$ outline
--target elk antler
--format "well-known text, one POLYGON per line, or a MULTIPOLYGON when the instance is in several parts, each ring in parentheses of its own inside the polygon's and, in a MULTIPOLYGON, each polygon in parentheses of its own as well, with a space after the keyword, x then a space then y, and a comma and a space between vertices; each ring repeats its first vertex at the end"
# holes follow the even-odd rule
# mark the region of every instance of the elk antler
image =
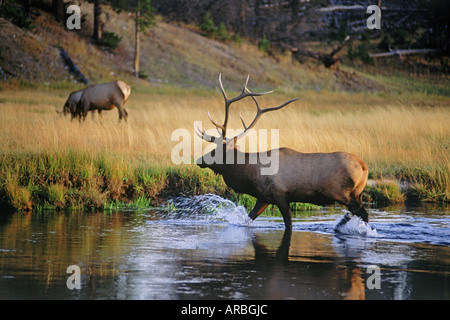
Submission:
POLYGON ((278 110, 295 101, 299 100, 301 98, 298 98, 292 99, 276 107, 266 108, 262 109, 259 105, 259 104, 255 97, 251 96, 254 101, 257 107, 257 113, 255 117, 249 126, 247 127, 241 115, 240 116, 241 121, 244 127, 244 131, 236 136, 234 139, 239 139, 246 135, 250 129, 254 126, 262 114, 266 113, 266 112, 278 110))
POLYGON ((249 80, 249 74, 247 77, 245 82, 241 93, 237 97, 230 99, 228 99, 227 95, 224 89, 221 78, 221 74, 219 74, 219 82, 220 86, 225 102, 225 117, 224 122, 221 126, 214 121, 213 121, 209 115, 208 111, 208 115, 211 121, 216 127, 221 129, 222 131, 222 136, 225 137, 228 122, 229 110, 231 104, 237 101, 249 96, 253 97, 257 96, 261 96, 272 92, 272 91, 260 93, 251 93, 249 89, 248 91, 247 85, 249 80))
POLYGON ((219 82, 220 86, 225 102, 225 118, 223 124, 219 124, 211 118, 209 111, 208 116, 210 120, 214 125, 219 133, 220 136, 218 137, 206 134, 204 128, 202 131, 196 126, 196 134, 205 141, 219 143, 224 140, 228 143, 230 141, 241 138, 254 126, 261 115, 266 112, 277 110, 282 108, 288 104, 295 101, 300 98, 293 99, 277 107, 261 109, 255 97, 264 95, 273 92, 271 91, 260 93, 252 93, 247 87, 249 79, 249 75, 248 75, 241 93, 237 96, 229 100, 223 86, 221 78, 221 74, 219 74, 219 82), (240 117, 244 127, 244 131, 235 137, 230 139, 225 138, 228 121, 229 113, 229 109, 232 103, 242 99, 249 96, 253 99, 257 107, 257 112, 256 116, 252 122, 249 127, 246 126, 244 120, 240 117), (220 133, 218 129, 223 130, 220 133))
MULTIPOLYGON (((201 130, 196 126, 194 126, 194 130, 197 135, 201 138, 206 141, 211 142, 218 144, 219 144, 222 137, 218 137, 207 134, 206 133, 204 129, 202 130, 201 130)), ((220 135, 220 132, 219 133, 220 135)))

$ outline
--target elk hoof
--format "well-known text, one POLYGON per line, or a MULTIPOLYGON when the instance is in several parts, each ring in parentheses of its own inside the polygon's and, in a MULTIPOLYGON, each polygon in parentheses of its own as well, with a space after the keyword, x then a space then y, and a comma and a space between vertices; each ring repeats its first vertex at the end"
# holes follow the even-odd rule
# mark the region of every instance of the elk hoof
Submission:
POLYGON ((243 225, 247 225, 247 226, 251 224, 254 220, 255 219, 253 219, 248 216, 244 219, 243 225))
POLYGON ((335 227, 334 230, 337 232, 339 232, 341 227, 347 223, 351 219, 353 215, 349 212, 347 212, 344 216, 338 223, 335 227))

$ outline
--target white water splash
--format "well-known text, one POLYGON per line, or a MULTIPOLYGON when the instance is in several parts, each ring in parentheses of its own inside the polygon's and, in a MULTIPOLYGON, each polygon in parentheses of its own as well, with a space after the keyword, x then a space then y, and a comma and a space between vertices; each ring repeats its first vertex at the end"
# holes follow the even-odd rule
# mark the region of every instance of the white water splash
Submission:
POLYGON ((179 219, 190 219, 194 218, 198 220, 207 220, 212 222, 217 221, 224 221, 234 225, 247 225, 252 221, 248 216, 244 207, 236 204, 232 201, 213 194, 206 194, 190 197, 179 197, 169 201, 169 208, 174 209, 170 211, 169 217, 179 219))
MULTIPOLYGON (((339 225, 339 222, 343 219, 345 219, 345 216, 339 220, 336 224, 335 230, 339 233, 344 234, 353 235, 357 235, 371 237, 379 237, 376 229, 371 227, 367 222, 363 221, 360 217, 352 215, 350 219, 345 223, 343 225, 339 225)), ((346 214, 352 214, 345 210, 346 214)))
MULTIPOLYGON (((273 221, 265 221, 261 223, 261 221, 256 224, 248 217, 245 207, 236 204, 230 200, 226 199, 214 194, 206 194, 197 196, 185 197, 178 197, 170 200, 166 208, 169 213, 165 216, 165 220, 174 220, 179 222, 188 221, 206 222, 210 223, 221 222, 225 222, 231 225, 243 226, 252 224, 254 226, 274 226, 273 221)), ((341 225, 339 223, 345 216, 336 221, 334 231, 341 234, 365 236, 368 237, 378 237, 377 230, 372 228, 369 224, 365 222, 358 216, 353 216, 345 223, 341 225)), ((350 211, 344 210, 344 213, 351 215, 350 211)))

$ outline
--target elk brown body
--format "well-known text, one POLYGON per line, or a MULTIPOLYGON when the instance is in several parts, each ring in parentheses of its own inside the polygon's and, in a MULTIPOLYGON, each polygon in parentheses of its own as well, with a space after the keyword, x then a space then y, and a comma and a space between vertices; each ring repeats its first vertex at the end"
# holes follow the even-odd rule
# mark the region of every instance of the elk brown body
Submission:
MULTIPOLYGON (((226 111, 224 124, 218 124, 210 118, 212 122, 218 129, 222 129, 222 135, 218 137, 209 135, 198 129, 197 134, 206 141, 217 143, 217 148, 200 158, 196 163, 202 168, 209 168, 215 172, 222 175, 226 184, 236 192, 243 193, 256 197, 257 201, 249 216, 253 220, 257 218, 269 204, 277 205, 283 217, 286 230, 292 230, 292 217, 290 207, 290 202, 303 202, 321 205, 330 205, 336 202, 348 207, 351 213, 360 217, 368 223, 368 215, 362 203, 362 193, 366 185, 368 177, 368 167, 365 162, 355 155, 344 152, 322 153, 303 153, 287 148, 273 149, 263 154, 278 158, 278 170, 273 174, 262 174, 260 169, 267 165, 259 160, 252 164, 250 158, 261 159, 262 153, 253 154, 240 152, 236 147, 237 139, 243 137, 256 122, 263 113, 279 109, 296 100, 291 100, 277 107, 261 109, 255 97, 263 94, 251 93, 247 88, 248 77, 241 94, 233 99, 228 100, 219 75, 219 82, 225 99, 226 111), (233 138, 225 138, 229 107, 231 103, 249 96, 253 98, 257 107, 257 115, 248 128, 242 120, 245 131, 233 138), (209 159, 217 152, 221 152, 223 158, 214 163, 208 164, 205 158, 209 159), (245 162, 230 161, 233 163, 227 163, 226 159, 245 159, 245 162)), ((344 224, 351 218, 347 214, 338 225, 344 224)))
POLYGON ((98 110, 100 117, 103 110, 112 110, 115 106, 118 110, 119 114, 119 122, 123 117, 126 121, 128 114, 124 107, 124 105, 131 93, 131 88, 124 81, 115 81, 107 83, 92 85, 84 89, 77 106, 76 113, 82 116, 84 121, 88 112, 98 110))
MULTIPOLYGON (((80 121, 82 116, 81 112, 77 111, 77 107, 83 93, 85 89, 80 89, 82 90, 75 91, 70 93, 68 99, 67 99, 65 104, 64 104, 62 113, 65 117, 69 112, 71 115, 71 120, 72 120, 76 117, 78 117, 80 121)), ((102 115, 102 111, 101 109, 97 109, 98 112, 101 118, 102 115)), ((92 117, 94 118, 94 113, 92 113, 92 117)), ((62 112, 57 111, 57 113, 61 113, 62 112)), ((112 109, 115 106, 111 106, 112 109)), ((95 112, 95 110, 92 111, 95 112)))

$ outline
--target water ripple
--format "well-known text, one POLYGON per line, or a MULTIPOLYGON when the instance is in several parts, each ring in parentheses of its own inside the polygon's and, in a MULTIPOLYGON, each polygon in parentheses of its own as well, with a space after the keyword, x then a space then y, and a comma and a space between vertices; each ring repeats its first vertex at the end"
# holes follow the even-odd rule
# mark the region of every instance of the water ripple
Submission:
MULTIPOLYGON (((358 236, 389 241, 416 243, 420 242, 441 245, 450 245, 450 219, 448 215, 435 215, 428 213, 421 214, 416 212, 402 213, 370 210, 371 223, 366 223, 356 216, 352 216, 348 222, 341 226, 336 227, 347 212, 349 211, 342 209, 342 213, 337 215, 334 221, 330 221, 330 215, 322 215, 302 217, 301 222, 294 218, 293 231, 302 231, 315 232, 336 235, 358 236)), ((182 223, 223 223, 231 225, 257 228, 284 229, 284 224, 281 217, 273 217, 261 216, 254 221, 249 219, 245 208, 229 200, 213 194, 207 194, 198 196, 184 197, 178 197, 170 200, 162 209, 159 221, 167 223, 171 222, 182 223)))

